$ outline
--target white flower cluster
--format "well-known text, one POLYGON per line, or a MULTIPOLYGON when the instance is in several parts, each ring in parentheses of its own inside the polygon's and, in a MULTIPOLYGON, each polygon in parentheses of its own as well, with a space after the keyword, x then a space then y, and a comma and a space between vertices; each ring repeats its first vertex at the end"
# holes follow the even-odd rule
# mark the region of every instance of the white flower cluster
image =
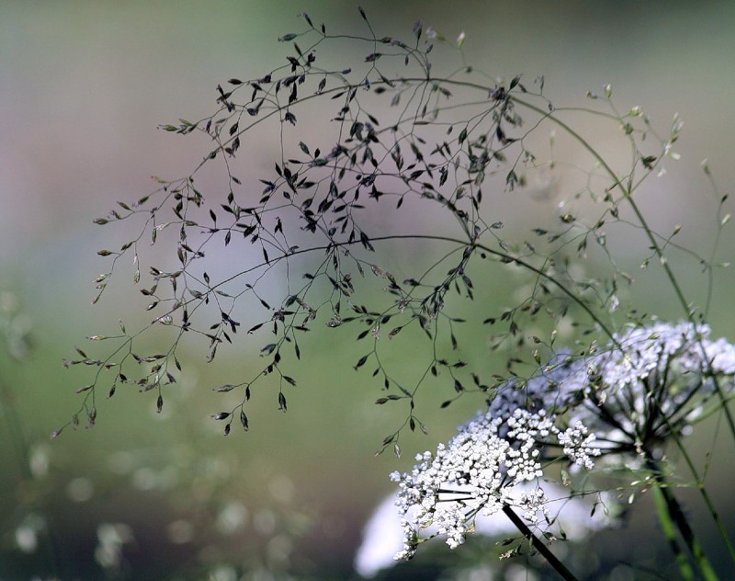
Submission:
POLYGON ((569 457, 584 467, 592 467, 591 457, 600 453, 591 446, 591 437, 582 426, 561 430, 555 425, 555 417, 544 410, 530 411, 516 407, 509 413, 494 417, 491 412, 481 413, 473 420, 464 425, 447 445, 439 445, 435 454, 426 452, 417 456, 417 464, 410 474, 392 473, 391 478, 399 483, 399 495, 396 504, 401 515, 404 534, 404 548, 396 555, 396 559, 407 559, 413 556, 420 538, 419 532, 432 527, 437 535, 446 535, 448 545, 453 549, 463 543, 478 514, 489 516, 502 510, 504 506, 516 506, 522 510, 525 518, 532 523, 542 523, 546 516, 544 491, 538 486, 525 492, 519 497, 513 495, 514 487, 543 477, 542 463, 547 442, 556 442, 569 451, 569 457))
POLYGON ((592 360, 593 364, 599 367, 598 371, 608 386, 620 386, 631 385, 646 379, 653 374, 663 375, 668 372, 676 375, 691 374, 702 376, 711 373, 722 375, 732 375, 735 371, 735 347, 723 339, 713 341, 709 338, 710 328, 704 324, 696 326, 690 323, 681 323, 674 325, 663 323, 657 323, 647 327, 633 327, 626 332, 615 336, 618 346, 592 360))
MULTIPOLYGON (((604 492, 586 496, 570 496, 569 491, 558 485, 544 481, 522 483, 514 488, 514 495, 518 500, 513 502, 514 506, 520 505, 524 494, 529 494, 532 490, 536 495, 539 487, 543 490, 545 501, 544 507, 549 517, 545 532, 556 538, 563 537, 570 541, 583 541, 593 532, 613 526, 616 521, 615 512, 616 504, 612 497, 604 492)), ((395 509, 395 503, 398 496, 397 492, 385 498, 376 508, 363 529, 363 540, 355 556, 354 566, 358 574, 365 578, 374 577, 381 570, 395 565, 394 555, 404 546, 404 537, 399 516, 395 509)), ((500 512, 489 516, 478 514, 475 520, 473 530, 474 534, 498 539, 518 531, 507 516, 500 512)), ((438 533, 434 526, 421 531, 426 538, 438 533)), ((502 574, 493 563, 488 563, 494 574, 492 578, 501 578, 502 574)))
POLYGON ((546 500, 540 483, 545 462, 564 457, 578 469, 594 469, 593 458, 604 454, 630 454, 634 457, 648 453, 674 432, 682 433, 715 390, 732 391, 735 371, 735 347, 724 339, 710 340, 710 329, 704 325, 656 323, 647 327, 634 327, 614 337, 606 348, 583 357, 573 357, 568 353, 558 353, 540 373, 521 384, 513 378, 499 388, 487 411, 464 425, 446 446, 440 444, 435 454, 426 452, 417 456, 417 464, 410 473, 390 475, 400 485, 396 505, 402 520, 404 546, 395 559, 410 559, 430 528, 432 536, 443 535, 452 549, 462 544, 478 515, 492 515, 508 507, 517 507, 531 526, 543 526, 546 500), (536 487, 518 496, 513 489, 535 481, 536 487))
POLYGON ((673 434, 684 434, 718 386, 724 392, 732 390, 735 371, 735 346, 723 339, 711 340, 709 326, 688 323, 668 324, 659 322, 646 327, 634 327, 615 336, 606 349, 586 358, 578 359, 568 365, 567 374, 557 384, 557 389, 574 420, 580 421, 597 436, 596 443, 606 442, 607 451, 640 451, 641 447, 657 445, 673 434))

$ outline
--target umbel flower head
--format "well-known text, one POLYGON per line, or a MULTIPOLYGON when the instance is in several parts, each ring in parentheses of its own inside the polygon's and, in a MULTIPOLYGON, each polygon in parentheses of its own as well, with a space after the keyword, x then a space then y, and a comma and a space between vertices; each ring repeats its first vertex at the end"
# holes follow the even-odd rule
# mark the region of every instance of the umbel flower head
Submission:
MULTIPOLYGON (((590 355, 575 358, 568 352, 557 354, 545 368, 522 384, 513 378, 501 386, 486 410, 462 426, 447 445, 440 444, 435 452, 419 454, 412 472, 390 476, 399 486, 396 504, 403 523, 404 545, 396 559, 410 559, 420 542, 427 540, 426 530, 432 531, 428 538, 441 534, 452 549, 462 544, 478 515, 489 516, 508 508, 518 509, 529 526, 543 530, 548 522, 545 493, 540 484, 546 466, 554 460, 565 460, 578 469, 593 470, 595 457, 603 455, 648 460, 670 435, 683 435, 714 393, 732 390, 735 371, 735 347, 723 339, 712 341, 706 325, 656 323, 646 327, 633 327, 613 337, 605 348, 596 350, 590 355)), ((637 468, 640 463, 628 462, 627 467, 637 468)))
POLYGON ((647 327, 634 327, 614 336, 605 350, 560 366, 566 371, 556 373, 561 379, 555 386, 574 420, 580 421, 594 433, 598 444, 606 453, 651 453, 673 435, 682 436, 690 432, 691 424, 701 413, 708 402, 718 390, 723 394, 732 390, 735 371, 735 346, 723 339, 711 340, 709 326, 686 323, 671 324, 658 322, 647 327))
MULTIPOLYGON (((568 490, 558 485, 544 481, 534 481, 517 486, 514 491, 517 496, 541 487, 547 500, 545 510, 549 515, 547 534, 574 542, 581 542, 592 533, 615 524, 615 502, 610 495, 604 492, 586 496, 570 496, 568 490)), ((367 578, 374 577, 381 570, 395 565, 394 555, 401 550, 403 543, 401 520, 394 509, 398 494, 394 493, 385 498, 375 509, 363 530, 363 540, 355 556, 354 565, 358 574, 367 578)), ((499 539, 518 531, 511 520, 503 513, 496 513, 491 516, 478 515, 474 522, 474 534, 490 538, 499 539)), ((488 563, 494 574, 493 578, 502 576, 502 569, 488 563)), ((436 534, 435 526, 422 531, 427 537, 436 534)))
POLYGON ((446 446, 440 444, 435 453, 426 452, 417 456, 417 464, 409 474, 392 473, 391 478, 399 484, 398 506, 404 532, 404 547, 395 557, 403 560, 412 557, 421 538, 420 531, 431 528, 436 532, 430 536, 445 535, 448 546, 455 548, 464 542, 466 534, 473 529, 475 518, 479 515, 490 516, 510 506, 520 509, 525 519, 533 525, 541 525, 547 521, 545 492, 538 482, 543 475, 543 466, 549 459, 547 449, 551 443, 563 448, 568 458, 575 463, 588 469, 593 467, 592 458, 600 453, 593 445, 592 437, 580 422, 564 430, 556 425, 556 416, 543 410, 531 411, 518 407, 496 416, 491 412, 481 413, 464 425, 446 446), (528 483, 538 484, 529 488, 528 483))

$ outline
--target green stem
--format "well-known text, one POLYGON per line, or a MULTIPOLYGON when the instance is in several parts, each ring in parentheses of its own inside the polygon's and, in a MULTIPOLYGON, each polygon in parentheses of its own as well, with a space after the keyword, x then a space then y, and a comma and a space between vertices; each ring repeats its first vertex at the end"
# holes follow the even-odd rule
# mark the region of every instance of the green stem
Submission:
MULTIPOLYGON (((614 184, 622 193, 624 198, 636 216, 661 264, 663 269, 673 288, 677 299, 683 308, 687 319, 691 324, 696 326, 697 322, 694 317, 693 310, 686 300, 683 291, 666 259, 660 246, 639 207, 632 196, 632 190, 625 188, 621 180, 601 155, 593 148, 591 144, 570 126, 550 113, 522 100, 514 99, 518 104, 526 107, 549 119, 567 132, 576 140, 592 155, 611 178, 614 184)), ((706 490, 677 433, 672 430, 672 436, 678 446, 684 453, 688 466, 697 480, 697 487, 729 551, 731 557, 735 562, 735 549, 730 541, 726 530, 713 503, 706 490)), ((726 419, 731 435, 735 440, 735 420, 729 408, 726 394, 724 393, 713 369, 711 361, 706 360, 707 370, 712 381, 721 404, 721 409, 726 419)), ((699 344, 704 356, 705 350, 700 339, 699 344)), ((686 519, 681 513, 682 523, 686 525, 686 519)), ((668 495, 664 491, 664 499, 668 495)), ((676 524, 681 529, 680 522, 676 524)))
POLYGON ((676 537, 675 525, 668 510, 667 505, 660 487, 657 485, 652 488, 652 494, 654 503, 661 528, 664 535, 669 543, 671 549, 675 556, 676 562, 683 579, 689 581, 694 579, 694 574, 687 557, 679 543, 676 537))
MULTIPOLYGON (((728 550, 731 559, 735 562, 735 548, 730 539, 728 532, 717 511, 711 498, 704 485, 703 479, 701 478, 691 457, 679 439, 675 437, 675 442, 681 453, 689 469, 696 480, 696 487, 714 521, 720 535, 728 550)), ((669 424, 670 431, 672 431, 669 424)))
POLYGON ((533 533, 526 524, 513 510, 509 505, 503 505, 503 512, 526 538, 531 542, 534 547, 541 554, 560 577, 568 581, 576 581, 577 579, 574 575, 551 551, 544 542, 535 535, 533 533))
POLYGON ((659 491, 667 513, 678 529, 684 542, 691 554, 697 566, 702 577, 706 581, 716 581, 718 578, 705 554, 678 501, 671 490, 657 462, 649 457, 646 461, 647 468, 651 470, 657 491, 659 491))
MULTIPOLYGON (((632 190, 627 189, 623 186, 623 182, 605 160, 588 141, 570 126, 550 113, 528 102, 514 98, 515 102, 549 119, 567 132, 576 140, 591 154, 613 181, 614 186, 618 188, 634 213, 638 221, 643 229, 673 288, 677 299, 683 308, 687 319, 692 325, 697 325, 691 308, 684 295, 683 291, 666 259, 658 242, 640 209, 632 196, 632 190)), ((727 405, 727 399, 713 372, 711 365, 708 361, 708 370, 711 376, 732 436, 735 440, 735 420, 727 405)))

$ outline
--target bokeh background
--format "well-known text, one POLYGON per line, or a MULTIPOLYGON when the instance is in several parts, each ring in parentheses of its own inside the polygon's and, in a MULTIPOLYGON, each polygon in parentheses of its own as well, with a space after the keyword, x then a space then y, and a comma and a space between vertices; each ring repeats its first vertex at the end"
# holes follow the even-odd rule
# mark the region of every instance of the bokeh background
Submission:
MULTIPOLYGON (((257 0, 198 2, 5 1, 0 4, 0 281, 4 328, 13 340, 0 357, 0 578, 129 579, 349 579, 363 524, 391 487, 386 474, 409 465, 414 452, 436 446, 481 402, 470 400, 441 413, 428 401, 424 417, 432 428, 428 437, 402 439, 404 458, 373 454, 401 415, 372 404, 380 391, 365 376, 351 372, 353 331, 313 339, 288 415, 278 413, 271 399, 258 404, 251 432, 223 438, 207 417, 220 406, 210 387, 230 380, 256 359, 242 342, 212 366, 193 348, 177 395, 158 417, 151 397, 130 392, 99 404, 99 422, 93 430, 68 431, 52 443, 47 436, 76 409, 74 390, 90 380, 84 369, 63 370, 62 362, 87 335, 109 333, 140 304, 129 300, 131 288, 124 282, 93 308, 94 277, 106 267, 95 251, 124 235, 91 224, 117 201, 134 199, 154 188, 150 176, 185 175, 206 149, 204 143, 156 130, 158 124, 203 117, 215 109, 216 85, 232 77, 254 78, 281 64, 287 50, 276 38, 302 28, 301 11, 334 30, 362 31, 356 2, 257 0)), ((464 30, 466 60, 499 77, 546 75, 546 92, 556 104, 581 104, 586 92, 610 83, 621 110, 640 105, 665 131, 677 111, 686 124, 677 149, 683 159, 646 191, 643 205, 659 225, 683 223, 687 242, 696 243, 711 235, 711 191, 699 165, 704 157, 723 192, 733 183, 735 6, 732 2, 518 2, 380 2, 363 3, 379 35, 409 35, 417 18, 453 39, 464 30)), ((635 512, 623 531, 606 532, 595 539, 599 563, 637 562, 655 568, 670 559, 647 509, 635 512)), ((392 574, 402 578, 432 579, 472 564, 472 559, 440 552, 392 574)), ((729 304, 732 279, 723 276, 713 306, 716 333, 735 339, 735 321, 729 304)), ((676 315, 676 306, 653 279, 639 286, 638 304, 666 316, 676 315)), ((726 524, 732 524, 731 474, 722 465, 714 466, 709 484, 723 507, 726 524)), ((499 283, 481 295, 500 304, 512 289, 499 283)), ((253 149, 253 167, 266 162, 277 141, 253 149)), ((543 220, 554 208, 537 199, 527 206, 543 220)), ((633 578, 632 568, 607 566, 613 579, 633 578)), ((703 431, 701 450, 712 447, 712 431, 703 431)), ((726 237, 721 252, 725 261, 735 247, 726 237)), ((732 451, 723 446, 720 458, 732 458, 732 451)), ((691 284, 697 289, 696 267, 692 267, 691 284)), ((482 556, 482 544, 467 553, 482 556)))

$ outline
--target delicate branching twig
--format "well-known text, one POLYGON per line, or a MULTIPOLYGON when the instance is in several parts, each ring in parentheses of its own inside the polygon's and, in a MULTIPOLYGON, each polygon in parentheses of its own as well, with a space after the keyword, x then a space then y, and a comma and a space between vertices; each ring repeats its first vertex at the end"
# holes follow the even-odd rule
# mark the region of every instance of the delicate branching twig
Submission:
MULTIPOLYGON (((358 327, 357 344, 370 343, 353 364, 354 370, 371 369, 383 392, 376 404, 400 402, 408 408, 404 420, 382 440, 381 451, 391 446, 398 455, 401 431, 427 428, 415 412, 420 389, 433 381, 448 383, 450 394, 442 407, 471 392, 492 406, 508 392, 529 394, 518 414, 533 411, 533 385, 576 380, 566 399, 556 398, 548 411, 558 440, 541 439, 543 470, 553 463, 582 460, 591 469, 585 426, 572 423, 579 413, 603 426, 598 439, 606 456, 639 458, 671 438, 680 449, 732 554, 732 547, 697 470, 681 441, 696 412, 719 409, 735 438, 735 423, 727 405, 733 370, 721 362, 716 365, 704 318, 710 309, 717 242, 729 216, 722 211, 727 196, 718 197, 716 245, 707 258, 674 240, 681 228, 665 233, 654 231, 636 199, 647 178, 660 173, 682 126, 676 118, 668 136, 661 137, 638 106, 622 114, 613 103, 609 86, 585 108, 556 107, 544 93, 544 78, 495 80, 465 64, 446 75, 433 71, 430 54, 437 42, 417 24, 411 42, 380 36, 360 9, 367 31, 365 36, 332 34, 305 14, 306 30, 279 38, 291 48, 285 64, 254 80, 231 79, 217 88, 217 111, 195 122, 181 119, 160 129, 182 135, 199 134, 209 139, 208 152, 189 174, 175 180, 157 179, 158 189, 132 203, 125 202, 95 223, 134 222, 136 235, 117 250, 99 250, 100 256, 111 257, 110 269, 96 278, 99 300, 124 257, 134 260, 133 282, 145 298, 149 322, 132 333, 120 322, 120 334, 88 338, 115 344, 99 359, 81 349, 67 364, 92 366, 95 379, 80 389, 82 404, 66 425, 95 424, 97 390, 104 384, 110 397, 124 384, 155 393, 157 411, 162 411, 168 386, 177 382, 182 367, 179 356, 184 339, 205 340, 209 362, 240 334, 257 336, 262 363, 247 376, 212 389, 232 396, 213 416, 229 435, 233 422, 250 429, 249 405, 256 385, 270 380, 283 413, 296 382, 292 370, 316 328, 358 327), (642 268, 657 261, 688 321, 686 329, 661 327, 671 343, 635 336, 651 323, 630 304, 620 313, 620 294, 633 284, 620 251, 609 242, 609 230, 642 232, 648 246, 642 268), (535 174, 564 171, 569 180, 566 199, 536 228, 507 227, 499 211, 512 200, 511 221, 527 211, 517 200, 535 174), (463 303, 475 301, 480 281, 512 271, 522 272, 522 282, 507 306, 475 304, 471 319, 459 315, 463 303), (481 322, 497 329, 488 350, 505 355, 504 373, 481 379, 480 361, 469 359, 470 327, 481 322), (701 312, 684 291, 668 260, 672 251, 697 263, 707 276, 701 312), (614 166, 580 128, 590 118, 617 132, 629 162, 614 166), (389 368, 385 354, 424 336, 425 361, 413 366, 413 380, 389 368), (279 137, 272 170, 256 172, 242 160, 251 160, 262 130, 279 137), (366 49, 362 62, 332 64, 322 51, 341 40, 366 49), (558 156, 553 144, 553 130, 560 129, 582 153, 558 156), (144 355, 145 336, 168 331, 167 347, 144 355), (220 163, 222 183, 210 186, 201 169, 220 163), (400 250, 431 249, 432 257, 399 261, 400 250), (633 380, 624 373, 641 354, 647 355, 633 380), (165 245, 164 255, 147 255, 145 238, 153 245, 165 245), (538 138, 549 129, 549 152, 538 138), (680 345, 683 334, 699 351, 680 345), (623 380, 613 383, 598 367, 623 380)), ((713 574, 659 468, 648 455, 665 532, 685 577, 693 575, 671 530, 676 525, 702 576, 713 574)), ((506 503, 503 511, 564 578, 572 576, 506 503)), ((553 179, 541 193, 553 198, 553 179)))

